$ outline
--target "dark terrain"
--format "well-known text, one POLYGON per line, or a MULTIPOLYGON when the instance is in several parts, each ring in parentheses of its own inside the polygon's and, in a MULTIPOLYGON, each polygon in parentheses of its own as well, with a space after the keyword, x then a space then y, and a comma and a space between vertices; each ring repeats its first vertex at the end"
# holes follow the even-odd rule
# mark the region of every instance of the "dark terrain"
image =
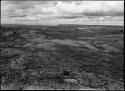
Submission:
POLYGON ((38 89, 36 90, 43 89, 66 89, 64 90, 73 89, 96 89, 117 90, 124 89, 124 31, 124 26, 110 26, 88 25, 63 25, 51 26, 47 26, 15 25, 1 25, 0 38, 0 52, 1 56, 0 61, 1 88, 2 89, 17 89, 15 90, 22 89, 38 89))

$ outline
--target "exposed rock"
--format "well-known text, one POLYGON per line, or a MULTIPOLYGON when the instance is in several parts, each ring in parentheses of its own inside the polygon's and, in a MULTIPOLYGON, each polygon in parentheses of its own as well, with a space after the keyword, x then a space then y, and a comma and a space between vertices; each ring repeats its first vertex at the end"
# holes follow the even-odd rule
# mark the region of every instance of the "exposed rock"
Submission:
POLYGON ((43 88, 38 86, 29 86, 23 89, 24 90, 43 90, 43 88))
POLYGON ((11 31, 7 31, 9 32, 5 32, 4 35, 7 36, 12 35, 14 33, 11 31))
POLYGON ((1 85, 1 90, 19 90, 19 86, 17 84, 13 83, 12 83, 7 86, 5 86, 1 85))
POLYGON ((10 66, 12 69, 20 69, 20 68, 19 64, 15 61, 11 61, 10 66))
POLYGON ((77 84, 78 82, 76 79, 68 78, 63 80, 67 83, 77 84))

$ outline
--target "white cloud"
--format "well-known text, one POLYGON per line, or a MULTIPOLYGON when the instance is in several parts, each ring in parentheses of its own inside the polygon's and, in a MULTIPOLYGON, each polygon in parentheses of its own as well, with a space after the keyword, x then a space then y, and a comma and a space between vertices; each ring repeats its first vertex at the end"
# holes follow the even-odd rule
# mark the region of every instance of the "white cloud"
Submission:
POLYGON ((2 17, 1 21, 3 22, 11 20, 11 21, 20 22, 20 20, 25 20, 25 22, 28 21, 32 20, 32 22, 40 21, 41 25, 43 20, 44 20, 44 24, 46 21, 46 23, 53 20, 53 22, 60 23, 81 23, 81 24, 86 23, 83 21, 90 22, 94 21, 95 25, 97 22, 97 24, 99 23, 103 24, 103 22, 110 23, 116 21, 122 22, 121 23, 121 24, 123 23, 124 3, 123 1, 67 1, 45 1, 20 1, 17 2, 13 1, 1 1, 1 17, 2 17), (13 19, 10 19, 11 18, 13 19))
POLYGON ((123 1, 86 1, 80 2, 82 3, 78 5, 75 1, 71 3, 62 2, 58 2, 56 6, 56 7, 60 12, 65 13, 83 13, 84 16, 84 13, 95 13, 95 14, 99 12, 100 13, 104 13, 108 14, 108 13, 110 14, 111 13, 115 14, 113 13, 121 12, 121 14, 124 10, 124 5, 123 1))

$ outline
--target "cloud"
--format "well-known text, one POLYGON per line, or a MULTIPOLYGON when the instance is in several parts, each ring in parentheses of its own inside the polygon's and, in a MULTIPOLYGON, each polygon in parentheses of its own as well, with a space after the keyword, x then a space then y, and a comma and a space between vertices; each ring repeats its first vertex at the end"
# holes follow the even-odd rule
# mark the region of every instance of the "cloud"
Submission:
POLYGON ((49 23, 51 20, 52 24, 54 22, 59 23, 74 23, 80 23, 85 24, 85 22, 87 22, 96 21, 93 23, 97 24, 99 23, 103 24, 103 22, 110 23, 116 21, 122 22, 121 23, 121 24, 123 23, 124 9, 124 1, 26 1, 22 0, 24 1, 1 1, 1 15, 2 19, 1 20, 2 22, 13 21, 20 23, 20 21, 24 21, 30 23, 29 21, 34 21, 34 24, 39 21, 40 24, 49 23))
POLYGON ((57 6, 56 4, 57 9, 60 9, 58 10, 64 13, 71 13, 75 14, 73 13, 82 14, 88 16, 107 16, 111 15, 111 16, 115 15, 113 16, 118 15, 123 15, 124 11, 124 3, 121 1, 91 1, 87 2, 89 1, 83 1, 85 2, 81 2, 78 6, 78 4, 75 3, 77 2, 68 3, 62 2, 58 2, 57 6))
POLYGON ((7 17, 13 18, 20 17, 26 17, 26 15, 11 15, 7 17))
POLYGON ((80 15, 68 15, 64 16, 59 16, 55 18, 61 19, 59 18, 64 19, 71 19, 82 18, 82 16, 80 15))

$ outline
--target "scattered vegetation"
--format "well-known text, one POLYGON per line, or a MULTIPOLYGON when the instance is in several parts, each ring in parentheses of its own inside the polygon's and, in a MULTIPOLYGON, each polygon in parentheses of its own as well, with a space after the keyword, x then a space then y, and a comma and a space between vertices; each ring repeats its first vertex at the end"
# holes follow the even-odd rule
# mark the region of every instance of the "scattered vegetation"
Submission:
POLYGON ((121 26, 93 26, 73 25, 69 25, 47 26, 37 26, 15 25, 16 26, 8 25, 2 25, 0 34, 1 34, 0 38, 1 42, 0 47, 1 45, 0 52, 1 56, 0 65, 1 85, 1 89, 15 90, 31 89, 36 90, 36 89, 40 90, 45 89, 56 89, 54 90, 61 89, 67 90, 76 89, 98 89, 113 90, 117 90, 124 89, 124 54, 123 50, 124 48, 123 43, 124 45, 123 38, 124 28, 121 26), (81 28, 83 29, 78 29, 81 28))

